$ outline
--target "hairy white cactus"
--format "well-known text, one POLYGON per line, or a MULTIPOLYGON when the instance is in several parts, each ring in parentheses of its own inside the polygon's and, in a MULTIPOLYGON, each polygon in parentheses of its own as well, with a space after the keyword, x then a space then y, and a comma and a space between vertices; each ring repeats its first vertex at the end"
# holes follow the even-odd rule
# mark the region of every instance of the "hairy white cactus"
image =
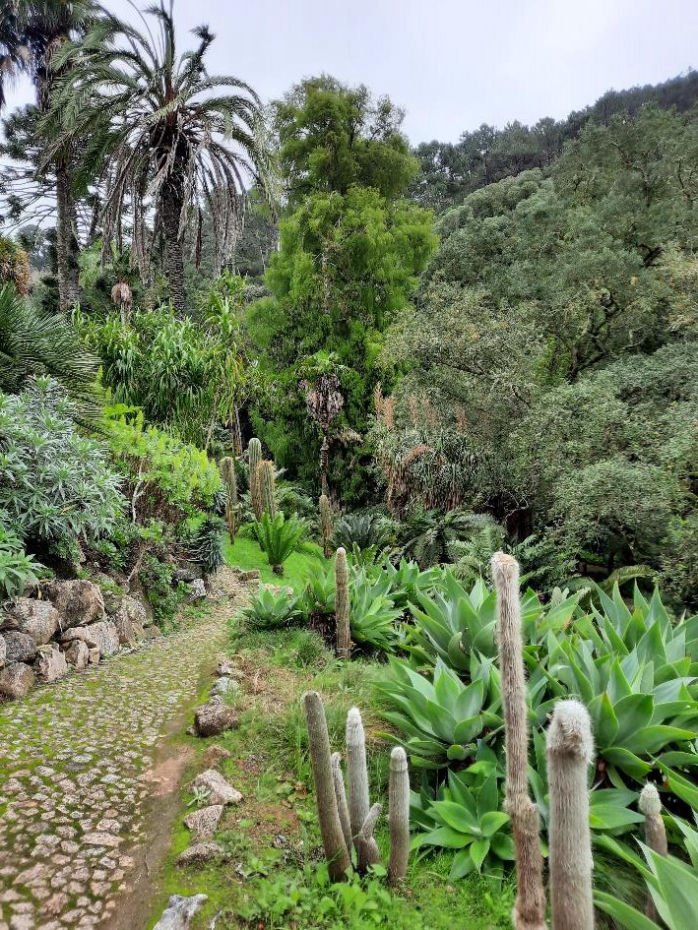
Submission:
POLYGON ((391 751, 389 786, 389 807, 390 853, 388 872, 390 883, 398 886, 406 876, 410 847, 409 824, 410 789, 407 756, 403 747, 396 747, 391 751))

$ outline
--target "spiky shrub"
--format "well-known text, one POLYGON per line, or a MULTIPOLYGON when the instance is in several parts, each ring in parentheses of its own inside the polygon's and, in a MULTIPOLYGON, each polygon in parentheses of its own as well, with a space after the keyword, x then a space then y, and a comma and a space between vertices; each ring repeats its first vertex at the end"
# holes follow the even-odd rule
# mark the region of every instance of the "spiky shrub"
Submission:
POLYGON ((264 513, 261 520, 253 523, 253 531, 261 548, 265 553, 275 574, 283 575, 283 564, 290 555, 301 547, 306 536, 308 527, 306 522, 294 516, 287 520, 282 513, 272 518, 268 513, 264 513))
POLYGON ((329 558, 331 553, 331 547, 330 540, 333 529, 333 522, 330 501, 326 494, 322 494, 319 499, 319 510, 320 532, 323 550, 325 558, 329 558))
POLYGON ((261 520, 263 512, 261 493, 258 472, 258 467, 262 459, 262 449, 260 440, 256 438, 251 438, 248 445, 249 485, 250 497, 254 514, 257 520, 261 520))
POLYGON ((225 512, 229 535, 232 544, 235 538, 236 524, 236 517, 238 505, 238 496, 237 481, 235 467, 235 460, 231 457, 224 457, 220 462, 219 466, 222 481, 226 491, 226 505, 225 512))
POLYGON ((502 702, 505 726, 506 780, 505 810, 511 817, 516 857, 517 895, 512 920, 516 930, 545 930, 545 899, 542 876, 542 859, 539 840, 539 815, 537 806, 530 799, 528 789, 528 736, 526 690, 523 658, 519 593, 519 565, 512 556, 499 552, 492 557, 492 573, 497 595, 497 641, 500 663, 502 702))
POLYGON ((273 519, 277 514, 275 477, 273 461, 268 460, 262 460, 257 469, 257 473, 262 504, 262 509, 264 513, 268 513, 273 519))
POLYGON ((350 599, 348 583, 348 569, 345 549, 341 547, 337 549, 335 560, 335 609, 336 631, 336 649, 338 657, 349 660, 351 653, 351 632, 350 609, 350 599))
POLYGON ((311 764, 316 796, 316 802, 322 838, 330 876, 333 881, 342 881, 351 867, 350 855, 346 844, 340 819, 331 760, 329 737, 323 704, 319 694, 311 690, 303 696, 307 727, 311 764))
POLYGON ((550 799, 549 836, 550 857, 549 862, 552 920, 554 930, 593 930, 594 920, 592 885, 592 871, 591 834, 589 824, 589 793, 587 785, 587 773, 594 756, 594 750, 590 716, 585 706, 575 699, 567 699, 556 703, 547 735, 547 764, 550 799))
POLYGON ((225 525, 221 518, 212 516, 202 522, 196 531, 191 543, 191 559, 200 565, 205 576, 214 574, 224 562, 223 540, 224 540, 225 525))

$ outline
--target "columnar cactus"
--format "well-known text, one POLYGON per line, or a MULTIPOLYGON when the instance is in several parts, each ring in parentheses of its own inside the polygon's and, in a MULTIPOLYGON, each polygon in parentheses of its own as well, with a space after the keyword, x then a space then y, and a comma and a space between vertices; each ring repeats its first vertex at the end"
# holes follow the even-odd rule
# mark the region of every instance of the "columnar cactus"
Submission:
POLYGON ((219 467, 222 481, 227 493, 226 512, 226 517, 230 540, 232 544, 235 538, 236 522, 236 516, 238 504, 238 493, 234 459, 230 457, 224 457, 220 462, 219 467))
POLYGON ((325 558, 329 558, 331 553, 330 540, 333 528, 331 507, 329 499, 326 494, 322 494, 319 499, 319 505, 320 527, 323 550, 325 558))
MULTIPOLYGON (((649 781, 640 792, 639 807, 645 818, 645 844, 659 855, 664 856, 668 855, 668 845, 665 827, 661 812, 661 800, 656 786, 649 781)), ((657 912, 652 896, 648 895, 645 910, 647 917, 655 921, 657 920, 657 912)))
POLYGON ((262 459, 262 449, 260 440, 256 438, 251 438, 248 444, 249 480, 249 486, 252 508, 256 519, 261 520, 263 512, 261 493, 258 474, 258 467, 262 459))
POLYGON ((336 650, 338 657, 349 660, 351 653, 350 599, 348 581, 348 568, 345 549, 341 547, 336 550, 335 565, 335 612, 336 634, 336 650))
POLYGON ((311 763, 315 787, 317 808, 324 848, 330 876, 333 881, 342 881, 351 865, 350 854, 345 841, 339 814, 332 767, 329 738, 324 709, 320 696, 317 692, 312 691, 306 693, 303 697, 307 726, 311 763))
POLYGON ((502 698, 505 727, 506 779, 505 809, 511 817, 516 859, 517 883, 517 896, 512 917, 515 930, 545 930, 545 898, 542 875, 542 857, 539 838, 539 813, 528 792, 528 733, 526 691, 523 660, 519 595, 519 565, 512 556, 499 552, 492 557, 492 572, 497 594, 497 640, 500 663, 502 698))
POLYGON ((410 847, 409 824, 410 789, 407 756, 403 747, 396 747, 391 751, 389 785, 389 807, 390 853, 388 872, 389 880, 392 885, 400 885, 406 876, 410 847))
POLYGON ((262 503, 262 511, 268 513, 272 519, 276 516, 277 510, 276 505, 275 482, 274 466, 272 461, 268 460, 262 460, 258 466, 257 473, 262 503))
POLYGON ((370 806, 369 788, 364 727, 359 709, 353 706, 348 712, 346 726, 346 746, 349 793, 349 809, 351 832, 355 842, 368 815, 370 806))
MULTIPOLYGON (((370 805, 364 728, 359 710, 353 706, 348 713, 346 732, 348 803, 339 752, 331 755, 323 705, 317 692, 307 692, 303 698, 305 708, 318 813, 325 850, 333 879, 343 877, 352 858, 352 848, 356 849, 356 868, 361 875, 381 859, 373 833, 382 809, 380 804, 370 805)), ((398 746, 392 751, 389 791, 390 813, 389 817, 391 846, 388 872, 390 881, 394 885, 401 883, 406 875, 409 853, 409 812, 410 790, 406 753, 398 746)))
POLYGON ((550 806, 549 840, 550 854, 549 860, 552 920, 554 930, 594 930, 591 837, 589 822, 589 793, 587 783, 588 768, 593 759, 594 749, 590 717, 586 707, 574 698, 556 703, 547 735, 547 760, 550 806))

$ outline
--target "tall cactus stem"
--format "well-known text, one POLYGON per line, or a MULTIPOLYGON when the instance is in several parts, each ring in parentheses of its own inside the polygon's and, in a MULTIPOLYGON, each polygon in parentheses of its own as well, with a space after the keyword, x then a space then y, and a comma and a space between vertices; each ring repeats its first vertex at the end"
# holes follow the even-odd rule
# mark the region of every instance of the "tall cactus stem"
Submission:
POLYGON ((256 520, 261 520, 263 512, 262 501, 258 472, 258 467, 262 459, 262 449, 260 440, 257 438, 251 438, 248 444, 249 482, 250 497, 253 511, 256 520))
POLYGON ((357 838, 368 815, 370 806, 369 793, 369 785, 366 754, 365 735, 360 711, 355 706, 348 711, 346 727, 346 741, 347 775, 349 794, 349 809, 351 833, 358 850, 357 838))
POLYGON ((334 752, 331 757, 332 769, 335 793, 337 801, 339 817, 347 849, 351 852, 353 846, 353 842, 344 779, 341 767, 341 754, 338 752, 334 752))
POLYGON ((271 519, 275 518, 277 511, 276 503, 275 482, 274 465, 272 461, 268 460, 262 460, 259 465, 257 471, 260 492, 262 503, 262 511, 268 513, 271 519))
POLYGON ((519 565, 513 557, 499 551, 492 558, 492 572, 497 594, 497 640, 500 664, 502 699, 505 726, 506 782, 505 808, 511 818, 516 860, 517 894, 512 917, 515 930, 545 930, 545 897, 542 874, 543 866, 539 835, 539 813, 528 792, 528 726, 519 596, 519 565))
POLYGON ((547 736, 547 761, 550 803, 549 841, 550 851, 549 865, 550 877, 552 924, 555 930, 594 930, 591 836, 589 822, 589 792, 587 782, 588 769, 593 759, 594 751, 591 721, 586 707, 574 698, 560 701, 555 705, 547 736))
POLYGON ((225 457, 221 459, 219 466, 221 479, 225 488, 227 497, 226 506, 226 519, 231 543, 234 543, 236 527, 236 517, 238 505, 238 498, 237 481, 235 467, 235 460, 231 457, 225 457))
POLYGON ((331 554, 330 538, 332 534, 333 527, 331 506, 329 499, 326 494, 321 494, 319 501, 319 510, 321 539, 325 558, 329 558, 331 554))
POLYGON ((350 854, 345 841, 340 818, 333 776, 329 737, 324 708, 320 696, 316 691, 305 692, 303 697, 307 726, 311 764, 315 787, 317 809, 323 843, 331 881, 342 881, 351 866, 350 854))
MULTIPOLYGON (((336 550, 335 563, 335 611, 336 633, 336 651, 339 658, 349 659, 351 655, 351 634, 350 605, 348 568, 345 549, 341 547, 336 550)), ((352 821, 352 826, 355 832, 359 832, 352 821)))
MULTIPOLYGON (((645 841, 647 846, 661 856, 668 856, 668 845, 664 821, 661 815, 662 804, 657 788, 653 783, 648 782, 641 791, 639 801, 639 807, 645 818, 645 841)), ((647 917, 656 922, 658 917, 657 910, 651 895, 648 895, 645 908, 645 913, 647 917)))
POLYGON ((410 788, 407 756, 403 747, 396 747, 391 751, 389 785, 389 810, 390 854, 388 872, 389 881, 394 886, 400 885, 405 879, 408 864, 410 843, 409 824, 410 788))
POLYGON ((359 874, 365 874, 369 867, 376 864, 380 861, 380 852, 373 835, 377 821, 382 809, 381 804, 374 804, 369 810, 357 837, 357 862, 359 874))

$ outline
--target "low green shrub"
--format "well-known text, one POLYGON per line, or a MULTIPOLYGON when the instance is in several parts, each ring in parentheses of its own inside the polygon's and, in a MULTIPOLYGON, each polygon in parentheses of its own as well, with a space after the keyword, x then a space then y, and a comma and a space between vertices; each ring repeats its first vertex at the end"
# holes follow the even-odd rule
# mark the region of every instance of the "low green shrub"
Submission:
POLYGON ((0 596, 13 597, 20 596, 26 586, 37 582, 37 574, 43 567, 30 556, 26 554, 19 538, 3 525, 4 515, 0 513, 0 596))
POLYGON ((271 517, 268 513, 264 513, 260 521, 255 521, 252 525, 253 532, 261 548, 267 556, 270 565, 276 574, 283 575, 283 564, 292 553, 301 549, 309 531, 307 522, 294 516, 287 519, 282 512, 271 517))
POLYGON ((147 601, 151 605, 155 619, 161 625, 169 623, 174 619, 186 593, 185 585, 173 582, 175 569, 171 563, 161 560, 156 554, 149 552, 143 558, 139 573, 139 580, 144 589, 147 601))
POLYGON ((262 587, 258 595, 252 597, 249 604, 240 612, 240 616, 244 621, 247 628, 251 630, 261 630, 276 629, 290 626, 302 616, 300 611, 297 607, 297 599, 286 591, 274 592, 269 587, 262 587))

